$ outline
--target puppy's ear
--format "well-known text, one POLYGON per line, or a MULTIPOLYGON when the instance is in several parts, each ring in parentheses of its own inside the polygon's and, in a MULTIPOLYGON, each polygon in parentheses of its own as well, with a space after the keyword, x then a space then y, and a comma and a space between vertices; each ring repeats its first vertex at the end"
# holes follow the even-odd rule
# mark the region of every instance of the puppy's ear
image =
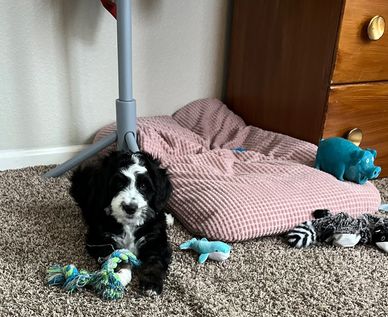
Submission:
POLYGON ((93 216, 97 216, 97 213, 104 210, 104 208, 108 207, 110 203, 109 196, 110 193, 109 188, 109 177, 113 174, 112 170, 116 169, 119 155, 115 152, 113 152, 107 156, 101 159, 86 162, 75 169, 70 179, 71 183, 70 194, 82 210, 84 217, 88 218, 93 216))
POLYGON ((171 184, 169 176, 166 169, 159 167, 157 171, 158 175, 155 180, 155 185, 157 188, 156 194, 154 198, 154 205, 157 210, 160 211, 165 207, 171 195, 172 191, 172 184, 171 184))
POLYGON ((152 179, 153 183, 155 187, 155 195, 153 199, 152 204, 153 208, 157 211, 161 211, 166 205, 171 195, 173 188, 167 170, 161 167, 161 162, 148 153, 142 152, 142 156, 147 169, 152 179))

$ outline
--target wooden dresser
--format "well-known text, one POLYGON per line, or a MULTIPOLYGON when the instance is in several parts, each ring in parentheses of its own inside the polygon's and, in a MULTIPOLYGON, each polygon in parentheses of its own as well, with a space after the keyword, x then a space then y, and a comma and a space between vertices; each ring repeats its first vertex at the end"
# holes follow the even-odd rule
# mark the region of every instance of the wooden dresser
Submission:
POLYGON ((322 137, 345 136, 356 127, 362 131, 363 136, 360 147, 373 147, 378 153, 376 164, 382 167, 381 176, 388 176, 388 34, 384 35, 384 17, 388 21, 388 0, 234 0, 231 43, 228 61, 228 72, 225 99, 226 104, 249 124, 312 142, 317 144, 322 137))

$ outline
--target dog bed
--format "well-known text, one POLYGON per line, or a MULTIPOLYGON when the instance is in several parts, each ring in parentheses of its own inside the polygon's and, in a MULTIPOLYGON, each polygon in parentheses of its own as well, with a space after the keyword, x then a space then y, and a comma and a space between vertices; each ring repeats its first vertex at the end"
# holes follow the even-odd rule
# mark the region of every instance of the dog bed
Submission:
MULTIPOLYGON (((174 189, 168 208, 193 235, 232 242, 285 232, 302 222, 311 218, 311 214, 315 209, 326 208, 334 212, 346 211, 353 216, 377 211, 380 204, 380 195, 374 185, 368 182, 364 185, 339 181, 334 177, 312 167, 317 149, 315 145, 287 136, 246 125, 243 120, 232 112, 220 100, 208 99, 193 102, 180 109, 172 116, 161 116, 138 119, 138 139, 140 148, 157 156, 169 171, 174 189)), ((95 140, 98 140, 115 129, 115 123, 105 127, 97 133, 95 140)))

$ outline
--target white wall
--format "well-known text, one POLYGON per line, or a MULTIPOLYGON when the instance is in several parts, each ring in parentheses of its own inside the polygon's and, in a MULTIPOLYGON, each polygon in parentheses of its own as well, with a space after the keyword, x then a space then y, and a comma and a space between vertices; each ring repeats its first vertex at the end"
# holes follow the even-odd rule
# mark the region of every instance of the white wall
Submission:
MULTIPOLYGON (((80 145, 89 142, 98 129, 114 120, 115 107, 114 101, 117 96, 116 22, 97 0, 0 0, 0 93, 0 155, 8 150, 46 148, 80 145)), ((228 0, 133 0, 133 39, 134 95, 137 101, 139 116, 170 114, 188 102, 202 97, 220 97, 222 88, 228 0)))

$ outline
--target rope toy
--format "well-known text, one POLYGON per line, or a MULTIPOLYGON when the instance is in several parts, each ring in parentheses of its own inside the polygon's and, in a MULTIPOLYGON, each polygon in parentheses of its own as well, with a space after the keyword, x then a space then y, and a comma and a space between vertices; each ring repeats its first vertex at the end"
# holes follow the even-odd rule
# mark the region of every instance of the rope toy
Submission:
POLYGON ((57 286, 61 287, 66 291, 73 293, 87 286, 95 290, 97 294, 106 300, 115 300, 123 298, 125 288, 121 282, 119 276, 115 271, 115 270, 120 262, 129 263, 135 267, 140 266, 140 262, 133 253, 125 249, 124 249, 114 251, 102 265, 100 270, 92 273, 85 270, 79 270, 72 264, 62 266, 57 264, 50 267, 47 271, 47 278, 49 286, 57 286))

